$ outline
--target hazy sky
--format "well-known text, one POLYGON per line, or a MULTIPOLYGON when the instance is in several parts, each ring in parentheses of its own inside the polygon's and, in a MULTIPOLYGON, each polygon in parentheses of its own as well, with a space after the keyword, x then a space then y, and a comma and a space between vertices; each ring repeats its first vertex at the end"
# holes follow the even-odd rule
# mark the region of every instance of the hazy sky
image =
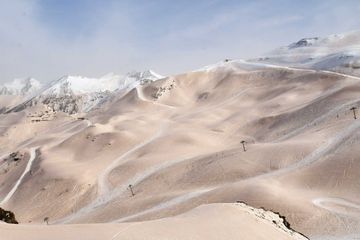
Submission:
POLYGON ((320 36, 360 29, 360 0, 330 0, 316 1, 304 0, 298 1, 286 0, 178 0, 124 0, 120 1, 110 0, 0 0, 0 82, 9 81, 16 77, 32 76, 42 81, 51 80, 67 74, 74 74, 95 77, 103 75, 109 72, 124 73, 134 70, 152 69, 161 74, 173 74, 198 68, 226 58, 242 58, 255 57, 276 47, 288 44, 304 37, 320 36))

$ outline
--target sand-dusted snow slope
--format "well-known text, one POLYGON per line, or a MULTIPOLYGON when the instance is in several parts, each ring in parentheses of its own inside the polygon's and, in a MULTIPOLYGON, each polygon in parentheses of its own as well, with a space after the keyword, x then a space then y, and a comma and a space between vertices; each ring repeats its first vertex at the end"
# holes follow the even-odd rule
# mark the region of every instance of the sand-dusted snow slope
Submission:
POLYGON ((201 228, 199 239, 274 239, 292 239, 278 228, 253 216, 234 203, 239 200, 257 208, 263 207, 283 215, 295 230, 315 239, 331 237, 339 239, 360 234, 359 190, 360 120, 353 117, 352 107, 360 108, 360 81, 358 77, 326 71, 277 66, 273 64, 230 61, 188 73, 161 79, 111 97, 98 108, 86 113, 71 115, 60 112, 51 112, 44 118, 47 107, 40 104, 20 111, 0 115, 0 156, 5 156, 0 165, 0 193, 1 207, 13 211, 21 226, 1 226, 0 232, 22 239, 20 234, 36 234, 41 230, 45 236, 61 237, 60 233, 69 234, 67 240, 83 234, 96 238, 100 234, 109 239, 118 234, 115 239, 139 239, 143 236, 164 239, 176 236, 180 239, 195 237, 201 228), (6 158, 11 152, 24 152, 24 158, 16 162, 6 158), (48 218, 50 226, 44 226, 44 218, 48 218), (36 147, 36 156, 32 153, 36 147))
POLYGON ((254 209, 242 204, 212 204, 199 207, 187 213, 174 217, 152 221, 115 224, 103 224, 57 225, 51 226, 41 225, 22 225, 18 226, 1 224, 0 227, 1 235, 4 239, 13 240, 25 240, 29 239, 46 240, 51 239, 55 240, 59 239, 76 240, 80 238, 90 240, 104 239, 115 240, 131 239, 136 240, 148 239, 165 240, 165 239, 200 240, 224 239, 265 240, 303 240, 308 239, 303 236, 286 228, 281 219, 278 215, 259 209, 254 209))

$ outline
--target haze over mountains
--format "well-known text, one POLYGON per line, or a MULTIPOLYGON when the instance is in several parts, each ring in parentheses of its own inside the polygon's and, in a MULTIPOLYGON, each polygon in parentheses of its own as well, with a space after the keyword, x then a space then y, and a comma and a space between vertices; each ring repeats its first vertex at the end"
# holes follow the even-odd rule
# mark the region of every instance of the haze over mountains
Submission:
POLYGON ((8 239, 78 239, 79 235, 92 239, 307 239, 356 239, 360 234, 360 182, 358 178, 360 149, 360 111, 360 82, 359 67, 360 31, 320 38, 303 39, 258 58, 247 60, 227 60, 186 73, 165 77, 150 71, 132 74, 122 77, 112 74, 96 79, 68 76, 44 85, 33 79, 18 80, 0 87, 2 113, 0 117, 0 207, 13 211, 21 225, 17 226, 0 224, 0 233, 8 239))

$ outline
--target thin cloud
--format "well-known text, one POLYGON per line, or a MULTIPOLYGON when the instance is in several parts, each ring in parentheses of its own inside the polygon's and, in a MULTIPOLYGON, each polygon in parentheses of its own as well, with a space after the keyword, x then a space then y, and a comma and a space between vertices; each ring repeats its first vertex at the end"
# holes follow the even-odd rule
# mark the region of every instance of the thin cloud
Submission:
POLYGON ((163 0, 151 1, 130 1, 96 0, 92 1, 80 0, 76 1, 28 0, 0 1, 0 14, 2 18, 0 22, 0 82, 10 81, 14 78, 32 76, 44 81, 52 80, 66 74, 73 74, 94 77, 103 75, 109 72, 124 73, 134 70, 142 70, 150 68, 162 74, 172 74, 190 70, 227 58, 245 58, 259 55, 281 45, 286 45, 303 37, 312 36, 319 36, 356 29, 360 28, 360 20, 357 16, 360 9, 360 3, 356 1, 309 1, 297 2, 280 0, 262 1, 257 0, 253 1, 216 0, 208 1, 186 1, 176 2, 163 0))
POLYGON ((258 24, 262 27, 272 27, 284 25, 291 23, 302 21, 303 17, 299 15, 296 16, 289 16, 273 17, 266 19, 265 19, 261 22, 258 24))

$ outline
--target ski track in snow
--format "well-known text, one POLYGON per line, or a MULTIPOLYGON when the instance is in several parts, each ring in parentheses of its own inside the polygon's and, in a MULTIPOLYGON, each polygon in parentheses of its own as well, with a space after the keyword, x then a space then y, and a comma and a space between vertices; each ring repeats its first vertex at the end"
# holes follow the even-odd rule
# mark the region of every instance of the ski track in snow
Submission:
POLYGON ((119 196, 127 191, 128 191, 128 187, 130 184, 135 186, 136 185, 140 183, 149 177, 162 170, 172 166, 179 163, 192 159, 197 156, 191 156, 193 157, 181 158, 171 161, 166 161, 165 163, 161 163, 157 165, 153 166, 146 170, 137 174, 132 178, 130 179, 120 187, 116 188, 113 194, 113 195, 118 196, 119 196))
MULTIPOLYGON (((162 127, 159 131, 148 140, 133 147, 111 163, 98 177, 98 197, 90 204, 81 209, 75 213, 59 221, 63 223, 70 221, 81 216, 102 205, 106 204, 125 193, 128 189, 129 184, 135 185, 141 182, 152 175, 175 164, 191 159, 196 156, 181 158, 156 165, 144 171, 137 174, 133 177, 120 186, 111 191, 109 184, 107 179, 112 170, 120 165, 121 161, 138 150, 152 142, 156 139, 162 136, 165 127, 162 127)), ((234 100, 243 94, 251 88, 241 91, 225 101, 220 103, 215 107, 203 109, 195 113, 191 113, 188 115, 196 114, 216 108, 234 100)), ((145 102, 150 100, 144 99, 145 102)), ((183 116, 179 117, 182 118, 183 116)))
POLYGON ((331 151, 335 150, 343 143, 344 143, 355 135, 353 134, 360 129, 360 121, 354 121, 350 126, 346 128, 315 150, 301 160, 289 166, 276 170, 259 175, 242 180, 239 182, 257 179, 261 179, 267 177, 272 177, 288 173, 308 166, 330 153, 331 151))
MULTIPOLYGON (((234 183, 246 182, 246 181, 263 179, 264 178, 276 176, 288 173, 289 172, 303 168, 313 163, 321 158, 340 145, 353 135, 354 132, 360 128, 360 121, 357 121, 341 132, 334 137, 329 141, 298 162, 287 167, 277 170, 259 175, 245 179, 240 180, 234 183)), ((196 193, 196 197, 200 196, 210 191, 219 189, 226 186, 223 184, 208 188, 206 191, 198 191, 190 192, 163 203, 161 203, 149 209, 133 215, 116 220, 117 221, 126 221, 136 217, 160 210, 180 204, 186 201, 192 199, 186 196, 192 196, 192 193, 196 193)))
POLYGON ((204 108, 194 112, 191 112, 187 114, 181 115, 178 117, 174 118, 174 120, 179 120, 193 116, 195 116, 198 114, 209 111, 214 110, 226 104, 230 103, 243 95, 248 91, 253 89, 260 88, 262 87, 251 87, 242 90, 234 94, 234 95, 227 99, 213 106, 207 107, 204 108))
POLYGON ((324 122, 325 121, 330 118, 336 116, 337 113, 339 113, 339 111, 345 108, 348 109, 356 103, 360 101, 359 99, 355 99, 357 100, 350 101, 340 105, 332 109, 328 112, 315 119, 310 122, 306 124, 301 127, 297 128, 283 136, 274 141, 276 142, 280 142, 288 139, 299 134, 312 126, 317 125, 324 122))
MULTIPOLYGON (((81 209, 76 213, 65 218, 63 222, 70 221, 96 208, 109 202, 124 193, 127 189, 128 184, 137 184, 144 180, 155 173, 185 159, 181 159, 167 163, 158 165, 151 168, 142 173, 140 173, 119 188, 117 188, 112 192, 110 192, 107 180, 109 173, 118 165, 121 160, 156 139, 160 133, 158 133, 147 141, 134 147, 117 159, 103 172, 99 178, 99 184, 100 194, 98 198, 89 205, 81 209)), ((301 160, 287 167, 277 170, 252 177, 235 182, 237 183, 252 180, 263 179, 263 178, 276 176, 290 172, 308 166, 329 153, 342 143, 349 139, 353 133, 360 128, 360 122, 355 122, 331 139, 301 160)), ((157 205, 148 209, 132 215, 115 220, 117 222, 123 222, 150 213, 162 210, 182 203, 191 199, 202 195, 208 192, 224 187, 224 185, 218 185, 206 189, 189 192, 157 205)), ((255 63, 251 63, 241 60, 243 63, 248 64, 266 67, 287 69, 297 71, 322 72, 339 76, 360 80, 360 77, 353 76, 334 72, 308 69, 303 69, 266 64, 255 63)), ((344 107, 349 105, 354 102, 349 102, 342 105, 322 116, 314 120, 309 124, 295 130, 278 140, 286 139, 297 134, 313 124, 319 123, 325 120, 337 111, 344 107)), ((323 199, 318 199, 313 203, 323 207, 323 199)), ((144 101, 149 101, 141 95, 137 88, 139 98, 144 101)), ((346 202, 346 206, 353 206, 350 202, 346 202)), ((237 95, 233 97, 239 97, 237 95)))
POLYGON ((110 190, 109 184, 107 179, 112 170, 114 169, 121 164, 123 159, 124 159, 138 150, 152 142, 163 135, 163 128, 161 128, 157 133, 147 140, 141 143, 136 145, 132 148, 113 161, 100 175, 98 179, 98 191, 99 195, 103 196, 107 195, 108 197, 110 190))
POLYGON ((13 187, 5 197, 0 203, 0 204, 4 204, 8 201, 10 200, 10 199, 16 191, 22 182, 23 179, 26 175, 31 169, 33 162, 36 158, 36 151, 38 148, 39 147, 34 147, 30 149, 30 158, 28 161, 28 162, 24 171, 13 187))
POLYGON ((164 131, 168 124, 166 124, 163 126, 151 137, 147 140, 141 143, 136 145, 116 159, 99 175, 98 180, 98 194, 97 198, 87 205, 78 210, 77 212, 57 221, 57 223, 66 223, 72 220, 80 217, 87 213, 88 213, 97 208, 110 202, 115 198, 121 195, 128 186, 129 185, 122 185, 121 187, 117 187, 111 192, 109 184, 108 177, 112 170, 120 165, 123 161, 127 157, 157 139, 161 137, 164 131))
MULTIPOLYGON (((301 160, 287 167, 277 170, 237 181, 237 183, 246 181, 262 179, 268 177, 272 177, 287 173, 307 166, 311 164, 329 153, 351 137, 355 131, 357 131, 360 127, 360 121, 356 121, 314 151, 301 160)), ((65 220, 68 221, 87 213, 96 208, 109 202, 124 193, 127 189, 128 184, 134 184, 139 183, 155 173, 164 169, 178 162, 182 161, 180 158, 178 161, 174 161, 169 163, 161 164, 159 166, 155 166, 142 173, 140 173, 119 188, 117 188, 112 192, 103 191, 101 195, 91 204, 80 210, 71 217, 65 220)), ((127 156, 156 139, 156 135, 148 141, 137 146, 125 153, 120 159, 127 156)), ((188 198, 179 196, 177 201, 176 201, 168 206, 170 207, 188 200, 188 198)), ((152 212, 159 208, 162 209, 169 205, 165 202, 153 207, 151 211, 152 212)), ((207 192, 224 187, 224 185, 217 185, 219 186, 214 186, 207 192)), ((102 182, 107 180, 106 176, 111 172, 110 168, 101 180, 102 182)), ((112 164, 111 168, 118 166, 118 161, 112 164)), ((106 186, 106 183, 102 183, 102 186, 106 186)), ((196 196, 201 196, 201 192, 196 196)), ((192 192, 184 194, 186 195, 192 192)))
POLYGON ((327 70, 318 70, 302 68, 291 67, 278 65, 264 63, 250 62, 240 59, 242 60, 237 60, 234 62, 239 62, 244 64, 257 66, 261 67, 274 68, 289 70, 298 71, 303 71, 315 73, 325 73, 338 76, 349 78, 353 79, 360 80, 360 77, 358 77, 351 75, 345 74, 327 70))
POLYGON ((150 208, 135 214, 118 219, 112 222, 122 222, 130 220, 134 218, 142 216, 151 213, 172 207, 174 206, 202 195, 214 189, 215 188, 205 188, 207 189, 203 189, 186 193, 186 194, 181 195, 171 199, 168 201, 161 203, 150 208))
POLYGON ((360 217, 360 205, 346 200, 341 198, 334 198, 328 197, 326 198, 316 198, 312 200, 313 204, 318 207, 337 214, 360 217), (347 211, 339 209, 329 206, 326 205, 326 203, 330 203, 338 205, 343 207, 347 207, 354 210, 354 209, 359 212, 357 214, 352 211, 347 211))
MULTIPOLYGON (((355 131, 359 130, 360 126, 360 122, 356 121, 348 127, 339 133, 334 137, 308 155, 300 161, 293 164, 287 167, 277 170, 259 175, 242 180, 238 181, 240 182, 259 179, 276 176, 290 172, 308 166, 322 157, 325 156, 333 150, 351 137, 355 131)), ((341 105, 335 109, 332 110, 326 114, 311 122, 311 123, 300 128, 302 130, 296 130, 287 135, 286 138, 288 138, 295 135, 309 126, 309 125, 319 123, 325 120, 330 116, 336 113, 337 111, 358 101, 359 100, 355 100, 341 105)), ((212 188, 211 190, 216 190, 214 189, 223 187, 223 185, 212 188)), ((166 167, 164 166, 163 168, 159 168, 160 171, 166 167)), ((142 179, 143 180, 145 179, 146 173, 142 179)))
POLYGON ((251 66, 266 68, 280 69, 296 71, 301 71, 315 73, 327 73, 327 74, 339 76, 353 79, 360 80, 360 77, 355 76, 341 73, 333 71, 316 69, 293 67, 286 66, 267 63, 252 62, 242 59, 238 59, 226 63, 222 62, 205 67, 194 71, 194 72, 201 71, 210 71, 220 67, 226 67, 226 68, 235 70, 239 68, 238 66, 233 66, 232 62, 233 63, 238 63, 251 66))
MULTIPOLYGON (((34 147, 30 148, 30 159, 29 159, 25 169, 24 171, 13 187, 5 197, 0 203, 0 204, 4 204, 10 200, 14 193, 15 193, 22 182, 23 179, 26 175, 31 169, 34 159, 35 161, 36 155, 36 150, 40 147, 38 146, 36 147, 34 147)), ((77 131, 66 138, 61 140, 62 143, 76 134, 84 130, 84 128, 82 128, 78 131, 77 131)), ((71 130, 81 125, 82 123, 78 124, 77 124, 69 129, 65 130, 67 131, 71 130)), ((88 127, 92 125, 92 123, 88 120, 86 120, 87 126, 88 127)), ((8 156, 8 154, 1 156, 0 160, 8 156)), ((34 139, 25 145, 28 145, 35 141, 34 139)), ((55 143, 58 144, 58 142, 55 143)))

